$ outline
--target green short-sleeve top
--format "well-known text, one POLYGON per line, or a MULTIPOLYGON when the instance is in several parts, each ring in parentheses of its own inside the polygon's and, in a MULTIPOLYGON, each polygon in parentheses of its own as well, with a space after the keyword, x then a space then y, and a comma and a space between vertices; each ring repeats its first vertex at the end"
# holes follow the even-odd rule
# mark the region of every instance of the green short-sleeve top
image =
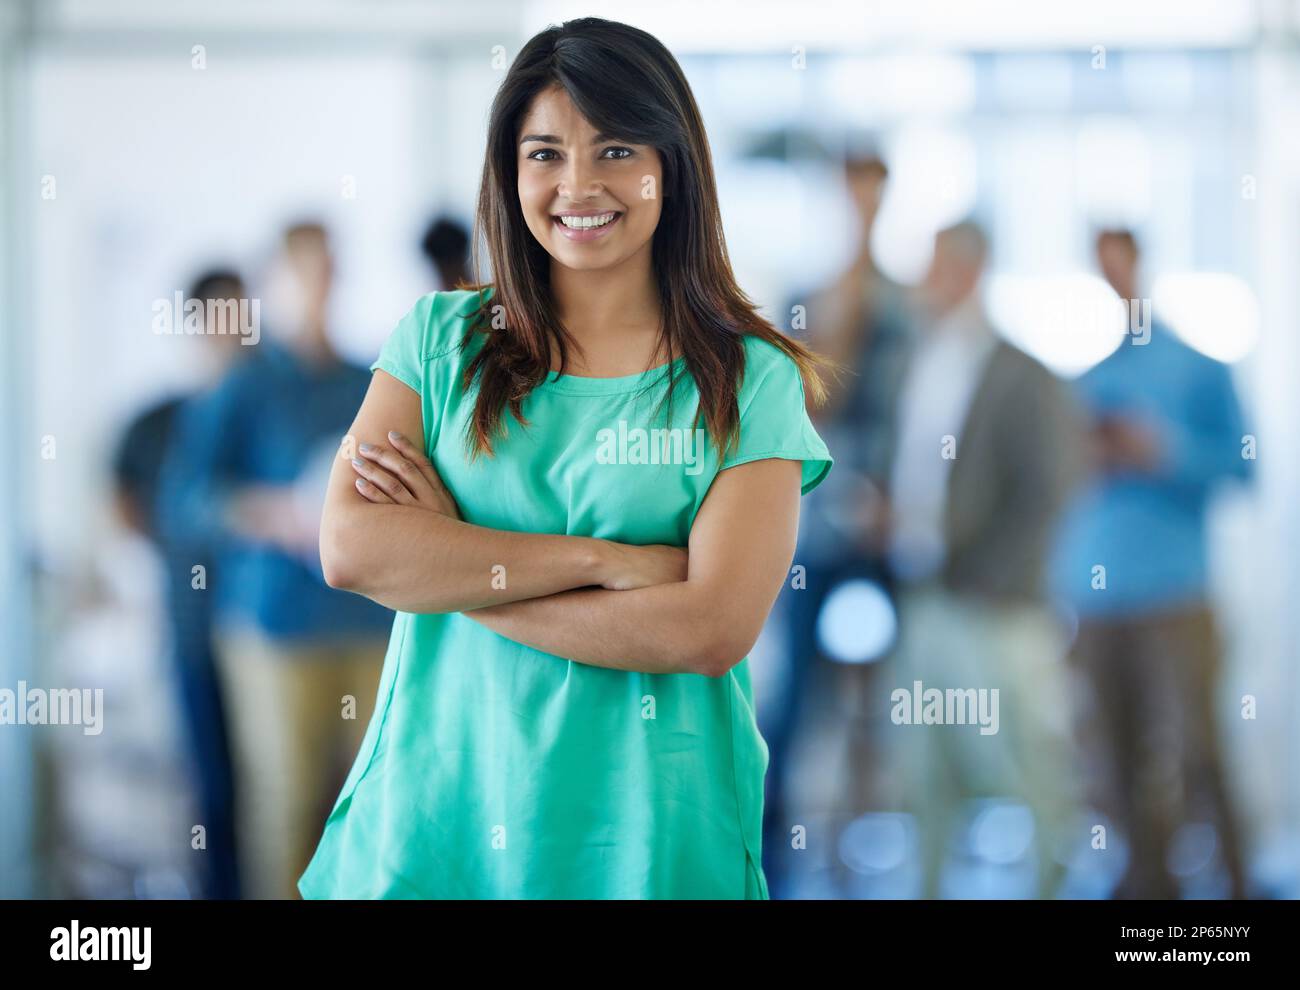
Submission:
MULTIPOLYGON (((298 889, 310 898, 767 898, 760 856, 763 787, 769 753, 756 725, 748 658, 722 677, 621 671, 582 664, 516 643, 459 614, 398 613, 395 617, 373 718, 298 889)), ((493 529, 607 538, 622 543, 687 545, 693 520, 719 470, 761 458, 801 460, 803 494, 821 482, 834 462, 805 412, 803 383, 796 363, 778 347, 753 335, 745 338, 745 371, 739 393, 740 439, 721 465, 712 438, 695 432, 698 393, 683 360, 640 374, 612 379, 550 374, 522 403, 527 428, 505 412, 506 437, 494 440, 495 456, 470 461, 463 438, 477 388, 462 390, 461 371, 483 339, 459 346, 479 296, 466 290, 428 293, 402 318, 374 363, 421 396, 425 448, 468 522, 493 529), (670 368, 679 379, 670 407, 661 402, 670 368)))

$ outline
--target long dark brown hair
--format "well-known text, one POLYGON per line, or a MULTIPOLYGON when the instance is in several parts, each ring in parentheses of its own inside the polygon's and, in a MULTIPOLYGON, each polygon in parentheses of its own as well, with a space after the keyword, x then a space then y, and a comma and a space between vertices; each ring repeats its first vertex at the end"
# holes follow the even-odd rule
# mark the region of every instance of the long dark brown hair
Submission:
MULTIPOLYGON (((652 262, 663 311, 660 341, 669 357, 669 374, 679 353, 696 384, 701 402, 694 423, 702 417, 722 459, 739 432, 738 392, 744 370, 744 335, 756 335, 779 347, 796 362, 815 405, 825 402, 826 393, 816 367, 841 368, 775 329, 737 285, 726 249, 708 140, 696 102, 677 60, 653 35, 621 23, 590 16, 550 27, 530 39, 513 61, 492 103, 475 226, 475 242, 485 239, 494 281, 457 285, 479 291, 479 304, 460 345, 465 348, 477 332, 485 335, 483 346, 463 370, 466 393, 478 375, 479 393, 465 436, 472 458, 485 450, 490 456, 506 405, 523 426, 522 401, 549 374, 553 343, 565 368, 570 337, 555 315, 550 290, 550 256, 527 227, 517 195, 517 145, 524 116, 538 92, 558 83, 592 126, 619 139, 656 148, 663 162, 662 210, 652 245, 652 262)), ((669 402, 677 380, 669 377, 669 402)))

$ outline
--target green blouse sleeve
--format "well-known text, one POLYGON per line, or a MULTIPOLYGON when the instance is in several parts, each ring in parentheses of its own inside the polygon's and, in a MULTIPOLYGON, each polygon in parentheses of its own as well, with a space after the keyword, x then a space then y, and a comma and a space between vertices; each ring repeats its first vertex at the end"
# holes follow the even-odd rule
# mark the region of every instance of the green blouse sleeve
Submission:
POLYGON ((432 339, 439 293, 431 292, 419 298, 400 319, 382 347, 370 370, 381 369, 404 383, 414 390, 420 393, 425 363, 435 355, 437 341, 432 339))
POLYGON ((797 363, 778 348, 762 340, 761 345, 747 350, 747 361, 753 362, 757 353, 765 355, 758 367, 748 369, 740 391, 740 434, 737 445, 728 455, 719 470, 756 460, 773 458, 802 461, 801 495, 810 492, 826 477, 834 462, 824 442, 816 431, 806 410, 803 381, 797 363))

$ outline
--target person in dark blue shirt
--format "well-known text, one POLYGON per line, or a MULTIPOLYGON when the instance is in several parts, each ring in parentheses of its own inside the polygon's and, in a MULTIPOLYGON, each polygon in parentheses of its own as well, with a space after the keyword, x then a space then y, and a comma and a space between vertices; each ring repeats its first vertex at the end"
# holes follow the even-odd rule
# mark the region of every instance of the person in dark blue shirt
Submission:
POLYGON ((1251 475, 1252 451, 1228 367, 1184 345, 1138 298, 1138 246, 1131 232, 1116 229, 1099 235, 1096 252, 1104 275, 1133 315, 1127 336, 1116 351, 1077 380, 1077 391, 1091 418, 1096 468, 1065 517, 1052 570, 1057 595, 1078 615, 1079 627, 1073 657, 1093 691, 1083 722, 1085 748, 1099 768, 1092 801, 1124 831, 1130 845, 1127 872, 1117 890, 1119 897, 1168 898, 1180 894, 1166 857, 1175 829, 1187 818, 1193 801, 1203 800, 1218 829, 1222 856, 1233 896, 1244 897, 1245 883, 1236 820, 1227 790, 1218 742, 1214 698, 1221 657, 1207 589, 1206 518, 1208 499, 1219 482, 1251 475))
MULTIPOLYGON (((817 625, 824 603, 838 585, 857 578, 884 583, 884 497, 891 460, 898 390, 911 342, 911 313, 902 287, 881 273, 872 250, 872 234, 889 174, 886 163, 872 150, 851 152, 843 161, 844 177, 861 225, 857 249, 850 267, 828 285, 794 294, 783 311, 792 314, 798 305, 806 315, 805 327, 792 326, 792 333, 820 353, 842 364, 850 373, 828 384, 828 400, 821 408, 809 404, 808 413, 838 464, 823 484, 807 495, 802 511, 796 561, 806 568, 804 587, 786 586, 782 602, 787 618, 783 688, 763 715, 762 730, 770 751, 765 803, 764 869, 771 889, 780 895, 792 881, 791 858, 784 854, 794 811, 789 802, 788 773, 803 717, 822 687, 841 692, 846 683, 859 692, 878 674, 876 666, 833 666, 825 661, 817 625)), ((873 751, 868 745, 854 745, 852 775, 856 781, 871 778, 873 751)), ((861 812, 869 796, 854 795, 855 813, 861 812)))
MULTIPOLYGON (((210 567, 210 547, 191 530, 168 522, 159 488, 167 461, 176 447, 176 424, 195 395, 181 391, 155 403, 129 421, 112 456, 118 509, 129 524, 156 545, 164 566, 166 615, 182 727, 194 776, 195 803, 206 833, 204 855, 197 871, 199 896, 215 899, 233 899, 239 896, 233 812, 233 783, 226 720, 216 673, 211 634, 211 598, 191 589, 193 567, 210 567)), ((189 289, 188 298, 206 306, 209 300, 244 300, 246 293, 240 276, 228 268, 205 271, 189 289)), ((218 369, 223 369, 247 353, 235 337, 203 334, 218 369)), ((217 326, 204 326, 203 330, 222 330, 217 326)))
POLYGON ((331 801, 359 747, 374 701, 393 613, 369 600, 328 587, 319 560, 319 514, 330 466, 369 386, 370 373, 339 358, 328 340, 325 319, 332 267, 326 232, 317 224, 300 224, 288 230, 277 266, 299 307, 284 343, 257 331, 251 353, 207 395, 184 408, 176 427, 178 447, 163 483, 161 515, 182 532, 205 539, 215 548, 211 571, 194 576, 195 592, 214 596, 216 652, 235 750, 237 820, 244 893, 255 898, 295 898, 297 878, 307 865, 331 801))

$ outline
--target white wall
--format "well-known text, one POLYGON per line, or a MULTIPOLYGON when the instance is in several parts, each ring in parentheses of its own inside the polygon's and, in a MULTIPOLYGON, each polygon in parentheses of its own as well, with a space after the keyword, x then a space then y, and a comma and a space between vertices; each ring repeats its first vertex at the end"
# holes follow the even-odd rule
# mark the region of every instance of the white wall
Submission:
POLYGON ((57 457, 35 474, 38 541, 57 557, 76 556, 99 526, 96 481, 120 427, 131 412, 166 391, 194 380, 201 367, 203 341, 151 332, 152 301, 184 290, 197 271, 210 262, 233 261, 254 281, 284 221, 299 215, 320 215, 332 227, 339 271, 334 326, 340 349, 368 363, 392 325, 430 281, 416 252, 419 233, 440 177, 419 165, 415 152, 423 128, 438 126, 437 114, 416 103, 418 65, 393 58, 236 55, 210 45, 205 69, 193 69, 188 49, 169 57, 47 52, 34 62, 31 89, 36 108, 29 164, 20 185, 31 191, 52 175, 57 198, 37 202, 31 234, 35 309, 28 333, 33 357, 34 429, 57 442, 57 457), (350 176, 356 198, 343 195, 350 176))

